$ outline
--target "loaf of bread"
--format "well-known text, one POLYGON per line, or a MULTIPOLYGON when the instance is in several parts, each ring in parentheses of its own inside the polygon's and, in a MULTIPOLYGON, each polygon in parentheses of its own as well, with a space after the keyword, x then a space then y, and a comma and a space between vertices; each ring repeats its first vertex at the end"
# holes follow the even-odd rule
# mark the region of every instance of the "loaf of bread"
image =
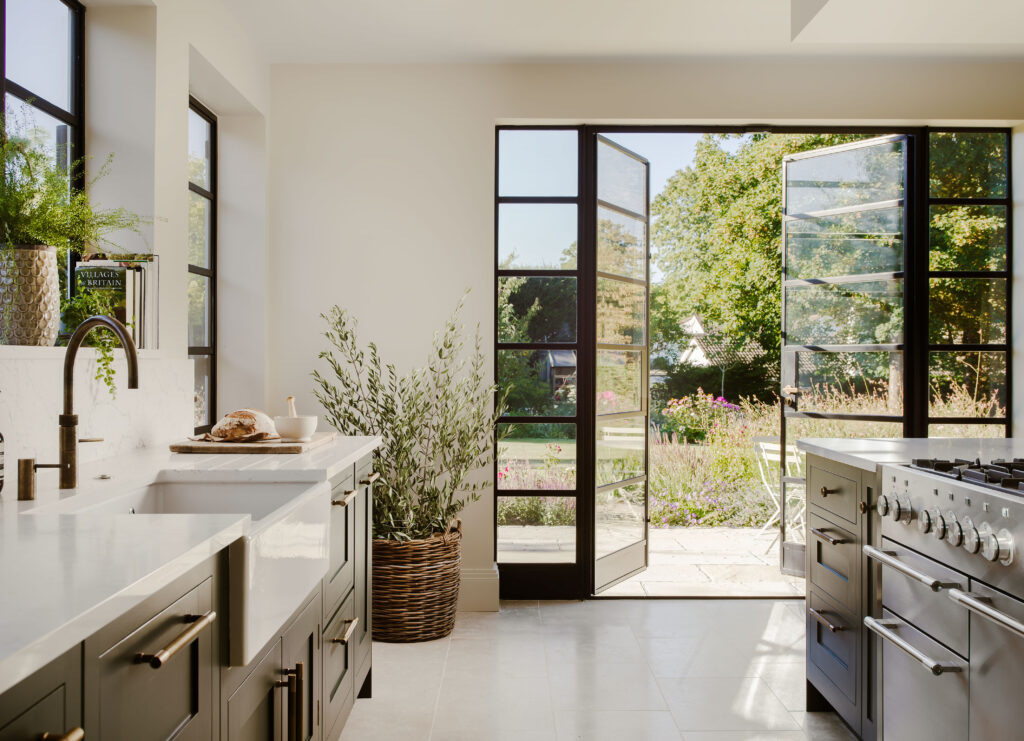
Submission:
POLYGON ((218 441, 241 442, 249 442, 279 438, 274 424, 270 417, 261 411, 250 409, 241 409, 225 415, 210 431, 211 437, 218 441))

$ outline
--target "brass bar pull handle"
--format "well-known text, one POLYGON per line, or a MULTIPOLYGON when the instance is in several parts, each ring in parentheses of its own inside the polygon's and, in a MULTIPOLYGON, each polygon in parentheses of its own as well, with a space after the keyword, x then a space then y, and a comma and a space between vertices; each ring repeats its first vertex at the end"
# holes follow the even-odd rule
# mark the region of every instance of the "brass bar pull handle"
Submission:
POLYGON ((820 493, 822 497, 826 497, 832 494, 837 494, 842 491, 839 489, 830 489, 823 485, 820 489, 820 493))
POLYGON ((825 617, 823 613, 813 608, 808 607, 809 614, 819 623, 828 629, 830 632, 835 633, 839 631, 843 631, 847 629, 845 626, 833 624, 825 617))
POLYGON ((357 488, 353 490, 346 491, 342 499, 336 500, 332 500, 332 505, 336 506, 345 507, 349 504, 354 497, 360 492, 357 488))
POLYGON ((295 728, 296 728, 295 715, 297 711, 298 701, 297 680, 296 675, 292 674, 288 676, 287 680, 281 683, 287 687, 287 701, 288 705, 287 714, 287 741, 298 741, 298 737, 295 728))
POLYGON ((295 683, 296 687, 295 692, 296 699, 294 716, 294 740, 298 741, 303 738, 304 724, 304 717, 303 713, 304 707, 304 667, 302 662, 297 662, 295 669, 295 683))
POLYGON ((82 741, 85 737, 85 732, 81 727, 77 727, 60 736, 48 733, 43 733, 41 737, 40 736, 41 741, 82 741))
POLYGON ((810 532, 814 535, 826 541, 833 546, 848 542, 845 539, 836 537, 829 534, 824 530, 819 528, 810 528, 810 532))
POLYGON ((938 592, 944 589, 957 588, 961 586, 958 582, 943 581, 918 571, 912 568, 899 560, 896 553, 892 551, 883 551, 869 545, 864 545, 862 549, 866 556, 910 578, 923 584, 933 591, 938 592))
POLYGON ((957 588, 951 588, 947 593, 950 599, 964 607, 969 611, 986 619, 1019 636, 1024 638, 1024 623, 1000 611, 978 598, 970 595, 957 588))
POLYGON ((366 486, 374 484, 380 477, 380 472, 374 472, 367 477, 367 478, 360 481, 360 485, 366 486))
POLYGON ((202 631, 214 622, 216 618, 216 612, 212 610, 201 616, 189 616, 185 619, 192 624, 164 648, 153 654, 137 653, 135 659, 135 663, 148 663, 153 669, 158 669, 169 660, 184 647, 192 643, 202 631))
POLYGON ((330 642, 336 644, 347 645, 352 636, 355 632, 359 622, 358 617, 346 622, 348 622, 348 626, 341 637, 330 639, 330 642))
POLYGON ((938 661, 929 657, 897 634, 894 629, 906 624, 898 619, 878 619, 867 615, 864 619, 864 623, 867 628, 912 657, 932 674, 936 676, 949 672, 962 672, 962 667, 955 663, 938 661))

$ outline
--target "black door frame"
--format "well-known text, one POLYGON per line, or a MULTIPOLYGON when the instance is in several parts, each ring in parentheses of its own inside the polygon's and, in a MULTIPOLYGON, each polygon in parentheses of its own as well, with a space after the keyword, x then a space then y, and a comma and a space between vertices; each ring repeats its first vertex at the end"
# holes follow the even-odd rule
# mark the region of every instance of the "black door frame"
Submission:
MULTIPOLYGON (((822 134, 907 135, 908 144, 907 223, 905 227, 904 288, 904 390, 903 437, 926 437, 929 423, 1005 424, 1007 436, 1012 433, 1012 358, 1009 350, 1012 333, 1012 154, 1008 145, 1008 197, 980 201, 1007 204, 1007 245, 1006 270, 984 274, 991 277, 1007 276, 1006 344, 984 346, 986 350, 1006 352, 1006 417, 1002 419, 967 419, 929 418, 928 408, 928 328, 929 249, 928 240, 929 206, 940 199, 929 199, 928 150, 927 144, 929 132, 996 132, 1011 136, 1007 127, 848 126, 780 126, 764 124, 709 126, 691 125, 499 125, 495 127, 494 164, 494 216, 495 292, 494 354, 496 379, 498 358, 497 311, 498 276, 521 275, 545 275, 545 271, 498 271, 498 207, 500 203, 576 203, 578 208, 578 231, 577 270, 557 273, 577 278, 577 342, 560 347, 577 349, 577 406, 575 419, 549 418, 544 421, 571 421, 577 425, 577 474, 575 491, 548 493, 577 497, 576 562, 571 564, 498 563, 502 598, 554 599, 561 598, 577 599, 594 597, 594 496, 594 459, 596 332, 594 310, 596 299, 596 143, 598 134, 634 133, 789 134, 822 134), (511 198, 498 196, 499 136, 502 130, 575 130, 579 132, 579 178, 576 198, 511 198)), ((544 495, 540 492, 494 491, 494 556, 497 563, 497 496, 544 495)), ((534 418, 508 417, 503 422, 538 421, 534 418)), ((496 455, 491 480, 498 482, 496 455)), ((535 349, 531 346, 502 345, 506 348, 535 349)), ((968 274, 941 274, 945 277, 972 277, 968 274)), ((783 424, 781 444, 785 445, 785 428, 783 424)))

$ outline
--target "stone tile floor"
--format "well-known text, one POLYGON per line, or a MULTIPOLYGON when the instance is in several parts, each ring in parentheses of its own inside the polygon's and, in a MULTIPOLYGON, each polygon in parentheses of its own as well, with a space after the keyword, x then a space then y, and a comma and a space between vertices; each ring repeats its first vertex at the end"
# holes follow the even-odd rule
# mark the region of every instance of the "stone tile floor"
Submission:
POLYGON ((805 713, 804 638, 803 601, 795 600, 624 600, 573 602, 504 602, 498 613, 460 613, 451 637, 422 644, 374 644, 373 699, 357 700, 342 741, 846 741, 854 738, 833 713, 805 713))
POLYGON ((804 579, 781 574, 779 567, 779 549, 772 532, 761 534, 754 528, 651 528, 649 532, 649 568, 603 593, 607 596, 789 597, 804 595, 804 579))

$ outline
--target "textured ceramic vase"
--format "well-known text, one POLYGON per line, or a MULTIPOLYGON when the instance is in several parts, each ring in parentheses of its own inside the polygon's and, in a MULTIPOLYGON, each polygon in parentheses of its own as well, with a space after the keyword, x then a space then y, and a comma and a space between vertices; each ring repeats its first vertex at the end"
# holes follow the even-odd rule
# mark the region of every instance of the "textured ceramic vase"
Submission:
POLYGON ((44 246, 16 246, 12 249, 0 249, 0 344, 15 345, 54 346, 58 334, 60 317, 60 300, 56 248, 44 246))

